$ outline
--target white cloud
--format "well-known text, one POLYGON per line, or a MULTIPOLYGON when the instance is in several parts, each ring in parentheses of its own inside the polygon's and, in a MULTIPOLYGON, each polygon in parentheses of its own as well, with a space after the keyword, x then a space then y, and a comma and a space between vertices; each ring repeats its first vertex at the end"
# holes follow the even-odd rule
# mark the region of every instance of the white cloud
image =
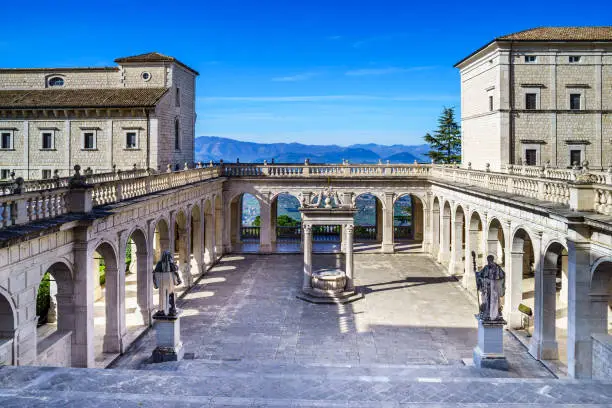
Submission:
POLYGON ((231 102, 246 102, 277 103, 300 102, 329 102, 344 101, 349 102, 358 101, 403 101, 407 102, 414 101, 451 101, 456 100, 460 97, 456 95, 440 94, 442 95, 430 94, 416 95, 385 96, 363 95, 315 95, 293 96, 220 96, 198 97, 198 101, 204 103, 231 102))
POLYGON ((385 75, 426 70, 436 68, 433 66, 416 66, 414 67, 408 67, 404 68, 400 67, 373 68, 358 69, 346 71, 345 75, 350 76, 362 76, 385 75))
POLYGON ((272 78, 272 81, 279 82, 289 82, 304 81, 310 79, 318 74, 310 72, 305 72, 307 73, 296 74, 296 75, 280 77, 272 78))

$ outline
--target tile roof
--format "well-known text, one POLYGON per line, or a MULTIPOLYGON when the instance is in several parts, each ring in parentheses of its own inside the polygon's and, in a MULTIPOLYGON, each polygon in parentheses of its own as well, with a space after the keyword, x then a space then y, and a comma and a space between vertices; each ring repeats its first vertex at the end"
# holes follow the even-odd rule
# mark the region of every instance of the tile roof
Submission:
POLYGON ((150 62, 173 62, 180 65, 198 75, 199 73, 185 64, 173 57, 169 56, 156 52, 151 52, 147 53, 131 56, 118 58, 114 61, 119 64, 125 63, 150 62))
POLYGON ((539 27, 518 32, 495 38, 497 40, 532 41, 612 41, 612 26, 593 26, 589 27, 586 26, 582 27, 539 27))
POLYGON ((515 42, 535 42, 558 41, 583 42, 587 41, 608 42, 612 42, 612 26, 575 26, 573 27, 540 27, 529 29, 498 37, 476 50, 458 62, 454 66, 456 67, 490 45, 496 42, 512 41, 515 42))
POLYGON ((116 89, 64 89, 58 90, 54 89, 34 90, 0 90, 0 109, 67 108, 99 108, 140 107, 154 107, 161 97, 167 92, 168 88, 118 88, 116 89))

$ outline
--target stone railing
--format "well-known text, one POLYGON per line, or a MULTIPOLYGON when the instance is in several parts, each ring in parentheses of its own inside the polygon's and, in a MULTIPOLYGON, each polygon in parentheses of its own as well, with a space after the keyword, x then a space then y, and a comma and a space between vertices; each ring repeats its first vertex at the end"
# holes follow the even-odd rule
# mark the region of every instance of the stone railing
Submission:
POLYGON ((506 166, 506 173, 473 170, 452 165, 418 164, 373 164, 355 165, 346 163, 333 165, 327 164, 264 164, 223 164, 204 166, 200 163, 194 168, 153 174, 148 170, 116 171, 104 174, 82 175, 78 172, 71 178, 57 178, 50 180, 24 181, 18 178, 7 187, 0 186, 0 229, 39 220, 49 219, 70 212, 83 212, 97 206, 113 203, 218 177, 305 178, 352 178, 357 179, 380 178, 426 178, 432 181, 443 181, 497 191, 516 196, 520 196, 567 205, 571 209, 579 211, 593 211, 612 216, 612 180, 607 172, 591 172, 584 168, 580 170, 548 169, 537 168, 537 175, 533 166, 506 166), (77 187, 91 192, 89 208, 78 202, 78 197, 70 196, 77 187))
POLYGON ((51 180, 49 185, 44 181, 25 182, 21 179, 17 179, 12 183, 10 191, 0 197, 0 230, 13 225, 20 225, 35 221, 54 218, 66 213, 87 211, 94 207, 117 202, 210 179, 220 177, 221 173, 221 166, 203 167, 199 164, 197 168, 173 172, 151 174, 151 171, 141 170, 84 176, 80 174, 80 165, 72 178, 51 180), (89 205, 85 204, 83 198, 72 195, 77 189, 84 190, 91 194, 85 200, 91 200, 89 205))
POLYGON ((596 179, 596 183, 601 184, 612 184, 612 167, 607 171, 595 171, 583 168, 577 168, 568 169, 556 168, 545 166, 508 165, 504 165, 502 168, 502 173, 531 177, 555 179, 569 181, 576 181, 582 171, 587 170, 590 175, 596 179))

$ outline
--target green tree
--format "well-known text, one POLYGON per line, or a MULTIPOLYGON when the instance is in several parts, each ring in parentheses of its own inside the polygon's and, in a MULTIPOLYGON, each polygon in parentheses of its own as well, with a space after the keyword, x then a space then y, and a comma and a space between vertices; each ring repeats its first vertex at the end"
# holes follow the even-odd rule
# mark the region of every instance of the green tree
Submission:
POLYGON ((252 223, 252 226, 256 227, 260 227, 261 225, 261 218, 258 214, 258 216, 256 216, 252 223))
POLYGON ((438 120, 438 128, 433 135, 427 133, 424 137, 425 141, 430 145, 430 151, 426 154, 437 163, 450 163, 455 162, 459 163, 461 160, 461 137, 460 128, 455 119, 454 107, 448 108, 445 107, 438 120))
POLYGON ((287 215, 282 215, 278 216, 277 221, 277 225, 280 226, 296 226, 301 225, 299 221, 294 219, 287 215))

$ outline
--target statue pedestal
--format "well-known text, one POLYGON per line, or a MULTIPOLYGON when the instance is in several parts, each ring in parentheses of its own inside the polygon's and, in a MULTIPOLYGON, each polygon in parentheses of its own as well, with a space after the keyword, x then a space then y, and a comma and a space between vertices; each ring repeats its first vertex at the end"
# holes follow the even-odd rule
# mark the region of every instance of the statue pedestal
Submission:
POLYGON ((180 338, 180 312, 175 316, 155 315, 153 316, 156 335, 157 346, 154 350, 152 356, 155 363, 170 361, 177 361, 182 360, 184 353, 183 343, 180 338))
POLYGON ((503 320, 482 320, 477 314, 476 318, 478 321, 478 343, 473 352, 473 357, 474 365, 479 368, 490 368, 502 370, 508 370, 508 363, 503 351, 503 326, 507 323, 503 320))

